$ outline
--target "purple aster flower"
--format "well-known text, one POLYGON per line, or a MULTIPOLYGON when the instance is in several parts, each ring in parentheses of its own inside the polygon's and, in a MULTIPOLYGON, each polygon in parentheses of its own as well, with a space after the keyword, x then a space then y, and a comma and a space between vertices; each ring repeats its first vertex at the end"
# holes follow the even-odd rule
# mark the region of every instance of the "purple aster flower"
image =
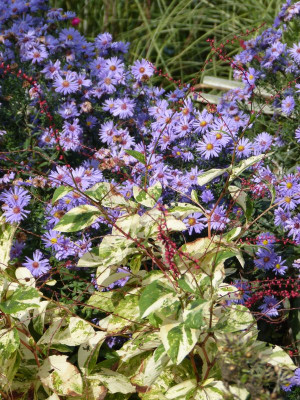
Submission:
POLYGON ((210 134, 215 137, 216 141, 220 147, 223 147, 227 145, 230 141, 231 140, 229 135, 225 132, 223 131, 213 130, 210 134))
POLYGON ((300 192, 300 186, 298 182, 298 180, 296 176, 292 174, 287 174, 289 175, 284 176, 282 180, 279 185, 279 190, 281 194, 285 196, 285 195, 290 196, 294 194, 296 194, 300 192))
POLYGON ((286 222, 290 217, 290 212, 286 210, 284 210, 280 207, 278 207, 274 212, 275 219, 274 220, 274 224, 277 226, 284 226, 286 222))
POLYGON ((37 278, 45 274, 49 271, 51 267, 49 263, 48 259, 45 259, 44 256, 40 250, 36 250, 33 254, 33 259, 28 258, 30 257, 25 257, 26 261, 23 265, 25 267, 30 271, 35 278, 37 278))
POLYGON ((77 133, 63 132, 59 137, 59 142, 62 147, 65 151, 71 150, 75 151, 79 151, 81 143, 79 136, 77 133))
POLYGON ((270 249, 274 248, 273 247, 273 245, 276 241, 276 237, 272 234, 268 232, 266 232, 261 234, 257 237, 256 245, 257 244, 266 247, 270 249))
POLYGON ((151 185, 155 183, 157 180, 160 181, 163 186, 167 186, 170 180, 172 179, 171 172, 168 166, 162 164, 158 164, 160 165, 156 166, 152 173, 153 174, 151 180, 151 185))
POLYGON ((294 43, 292 48, 289 49, 288 52, 293 59, 297 64, 300 64, 300 41, 298 44, 294 43))
POLYGON ((86 75, 82 73, 78 73, 80 74, 77 74, 77 82, 79 86, 79 90, 80 89, 84 86, 85 87, 90 87, 92 85, 92 81, 90 79, 86 78, 86 75))
POLYGON ((211 216, 211 228, 217 230, 223 230, 226 228, 226 224, 231 220, 226 216, 227 212, 224 208, 223 204, 222 206, 217 206, 211 216))
POLYGON ((62 240, 63 236, 60 232, 51 230, 48 231, 50 232, 46 232, 42 237, 42 240, 46 248, 51 248, 55 251, 57 251, 59 248, 59 241, 62 240))
POLYGON ((24 189, 19 186, 15 186, 7 190, 3 191, 0 196, 0 201, 2 201, 10 205, 15 205, 19 203, 20 202, 22 202, 22 205, 25 206, 29 204, 31 198, 28 191, 24 189))
POLYGON ((262 269, 266 271, 273 268, 275 264, 278 257, 274 251, 261 248, 260 248, 256 254, 257 258, 254 261, 255 266, 260 269, 262 269))
POLYGON ((130 99, 129 97, 125 97, 122 99, 117 99, 114 104, 114 107, 112 113, 114 116, 118 116, 123 119, 133 116, 133 112, 135 105, 135 104, 134 100, 130 99))
POLYGON ((281 106, 282 112, 286 114, 286 115, 290 115, 291 113, 294 109, 295 105, 295 101, 293 97, 294 96, 287 96, 282 102, 281 106))
POLYGON ((300 202, 300 198, 299 195, 294 195, 288 196, 290 195, 283 196, 285 195, 280 195, 275 199, 276 203, 286 210, 294 210, 300 202))
POLYGON ((117 57, 111 57, 113 58, 106 59, 106 63, 105 68, 112 73, 114 77, 119 78, 123 76, 124 72, 124 64, 121 59, 120 59, 117 57))
POLYGON ((180 173, 173 178, 170 184, 170 186, 173 190, 178 191, 181 193, 185 193, 188 191, 190 184, 188 178, 188 176, 181 173, 180 173))
POLYGON ((253 86, 258 75, 258 73, 255 69, 250 67, 248 72, 246 72, 242 75, 242 79, 245 84, 253 86))
POLYGON ((79 115, 79 113, 76 106, 76 103, 73 99, 72 101, 68 101, 63 104, 62 105, 59 109, 58 112, 62 117, 62 118, 67 119, 75 117, 79 115))
POLYGON ((105 54, 105 52, 108 48, 110 48, 112 41, 112 36, 110 33, 104 32, 106 33, 100 34, 98 35, 95 40, 95 44, 98 49, 104 52, 103 54, 105 54))
POLYGON ((210 159, 212 157, 216 157, 220 154, 221 148, 217 141, 215 137, 211 135, 205 135, 207 136, 203 136, 203 140, 199 142, 198 143, 196 147, 198 152, 200 152, 202 156, 206 159, 210 159))
POLYGON ((56 257, 59 261, 60 260, 66 259, 71 256, 75 256, 77 254, 77 250, 74 244, 69 238, 68 238, 65 237, 61 238, 57 244, 58 245, 58 249, 56 251, 56 257))
POLYGON ((16 240, 13 245, 10 252, 10 257, 13 258, 11 259, 20 257, 25 246, 25 242, 16 240))
POLYGON ((80 43, 82 40, 83 39, 79 31, 73 28, 67 28, 69 29, 64 29, 60 32, 59 37, 60 42, 61 42, 64 47, 69 47, 73 46, 77 43, 80 43))
POLYGON ((300 271, 300 258, 295 260, 294 261, 292 265, 293 267, 299 269, 300 271))
POLYGON ((254 140, 253 146, 255 155, 263 153, 270 149, 271 146, 273 141, 273 137, 269 134, 267 132, 263 132, 257 136, 254 140))
POLYGON ((291 379, 291 384, 294 386, 300 386, 300 368, 298 368, 294 371, 294 375, 291 379))
POLYGON ((26 58, 29 60, 31 60, 33 64, 37 63, 41 63, 44 60, 48 58, 48 53, 44 45, 40 45, 39 47, 34 48, 30 51, 28 53, 26 58))
POLYGON ((39 138, 39 145, 42 147, 52 147, 55 143, 55 138, 52 130, 49 130, 47 127, 39 138))
POLYGON ((281 256, 278 256, 276 260, 273 268, 273 272, 277 275, 278 274, 283 276, 288 268, 288 267, 284 265, 285 261, 284 260, 283 261, 281 256))
POLYGON ((244 157, 248 157, 250 156, 252 152, 253 144, 246 138, 241 138, 243 139, 239 139, 235 149, 236 153, 236 156, 239 158, 244 157))
POLYGON ((300 236, 300 214, 286 220, 285 227, 286 230, 289 230, 288 235, 293 237, 293 239, 294 239, 299 236, 300 236))
POLYGON ((106 65, 106 61, 105 59, 101 57, 98 57, 90 63, 91 74, 96 76, 105 69, 106 65))
POLYGON ((58 59, 54 64, 52 61, 49 61, 49 62, 41 72, 41 73, 45 74, 45 78, 52 79, 53 79, 56 74, 61 72, 60 65, 61 67, 61 63, 58 59))
POLYGON ((295 132, 295 136, 296 140, 300 143, 300 125, 296 130, 295 132))
POLYGON ((90 129, 94 127, 97 123, 98 121, 96 117, 92 116, 88 116, 86 120, 86 121, 85 125, 90 129))
POLYGON ((210 191, 212 190, 204 190, 201 195, 201 198, 204 203, 209 203, 209 202, 214 200, 214 196, 212 192, 210 191))
POLYGON ((202 170, 198 170, 198 168, 197 166, 192 168, 188 175, 188 179, 189 179, 191 186, 192 184, 197 185, 197 180, 198 176, 202 174, 203 172, 202 170))
POLYGON ((246 301, 250 298, 251 294, 251 288, 249 284, 245 281, 240 280, 236 280, 233 284, 238 290, 234 293, 233 294, 233 299, 226 301, 227 305, 231 305, 232 303, 237 304, 245 304, 246 301))
POLYGON ((63 133, 72 135, 72 134, 76 135, 80 135, 82 133, 82 129, 80 125, 79 124, 79 120, 80 119, 76 118, 72 121, 72 123, 65 121, 63 125, 63 133))
POLYGON ((88 238, 83 237, 83 239, 79 240, 74 243, 75 247, 75 248, 77 251, 77 256, 80 257, 81 257, 86 253, 92 248, 92 242, 87 239, 88 238))
POLYGON ((111 94, 116 91, 116 86, 118 82, 116 78, 114 77, 112 72, 105 70, 100 74, 99 80, 100 78, 100 88, 108 94, 111 94))
POLYGON ((145 81, 149 79, 153 74, 154 72, 154 68, 152 64, 148 61, 144 59, 140 60, 142 61, 137 60, 133 65, 131 68, 131 71, 135 79, 141 81, 145 81))
POLYGON ((261 312, 267 316, 273 317, 277 317, 279 315, 277 309, 281 306, 278 304, 278 300, 272 295, 273 296, 266 296, 264 297, 264 301, 262 305, 258 307, 261 311, 261 312))
POLYGON ((202 215, 201 213, 195 213, 191 214, 186 218, 182 221, 186 224, 189 235, 193 235, 193 231, 196 233, 201 233, 201 232, 205 227, 206 225, 203 223, 205 220, 202 215))
POLYGON ((60 76, 62 75, 57 74, 55 75, 54 80, 53 86, 55 87, 55 91, 61 93, 65 95, 73 93, 77 91, 79 87, 77 76, 77 74, 73 72, 69 71, 68 70, 65 77, 60 76))
POLYGON ((20 187, 16 186, 9 190, 4 191, 0 196, 1 201, 6 202, 2 206, 3 211, 7 222, 12 223, 17 223, 21 222, 25 218, 26 218, 29 211, 24 209, 28 204, 30 200, 30 196, 28 195, 28 191, 20 187))
POLYGON ((13 206, 6 205, 6 204, 2 206, 3 211, 4 211, 3 215, 5 216, 6 221, 12 224, 12 223, 16 222, 16 223, 20 222, 25 218, 26 218, 29 213, 29 211, 23 209, 24 206, 21 202, 13 206))
POLYGON ((187 136, 190 131, 191 131, 192 127, 192 122, 189 117, 183 116, 178 122, 175 127, 175 131, 178 135, 179 138, 187 136))

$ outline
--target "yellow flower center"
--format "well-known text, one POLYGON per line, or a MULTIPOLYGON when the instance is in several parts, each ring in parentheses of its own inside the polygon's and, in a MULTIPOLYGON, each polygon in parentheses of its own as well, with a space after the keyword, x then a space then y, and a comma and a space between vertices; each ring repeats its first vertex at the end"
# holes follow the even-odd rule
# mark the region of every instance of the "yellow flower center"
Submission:
POLYGON ((292 202, 291 201, 291 198, 287 196, 285 198, 285 202, 288 203, 292 202))
POLYGON ((178 155, 181 155, 181 153, 182 152, 178 151, 177 150, 176 155, 180 156, 178 155))
POLYGON ((196 219, 194 218, 189 218, 188 221, 189 225, 193 226, 194 225, 196 224, 196 219))
POLYGON ((210 143, 206 145, 206 149, 208 150, 212 150, 214 148, 213 144, 210 143))
POLYGON ((252 75, 253 74, 249 75, 249 79, 251 80, 255 77, 252 75))
POLYGON ((288 182, 286 185, 287 188, 290 189, 294 186, 293 185, 291 182, 288 182))
POLYGON ((237 151, 242 151, 246 148, 242 145, 239 145, 237 149, 239 150, 237 151))
POLYGON ((218 133, 216 135, 216 139, 222 139, 222 134, 218 133))
POLYGON ((207 125, 207 122, 205 121, 201 121, 200 123, 200 127, 201 126, 203 127, 207 125))
POLYGON ((280 264, 277 263, 275 266, 276 269, 280 269, 281 265, 280 267, 280 264))
POLYGON ((53 238, 51 240, 50 238, 50 242, 53 244, 56 244, 57 242, 57 238, 53 238))
POLYGON ((268 240, 263 240, 263 244, 266 245, 268 245, 268 240))

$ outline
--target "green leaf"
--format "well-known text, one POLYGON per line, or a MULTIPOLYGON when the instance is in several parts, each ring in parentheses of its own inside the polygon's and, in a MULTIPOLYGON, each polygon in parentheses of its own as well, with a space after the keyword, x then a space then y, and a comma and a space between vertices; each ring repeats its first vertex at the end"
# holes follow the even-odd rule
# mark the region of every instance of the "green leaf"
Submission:
POLYGON ((103 385, 108 389, 110 393, 114 394, 115 393, 121 393, 125 394, 130 393, 134 393, 136 390, 134 386, 132 385, 127 377, 117 372, 104 368, 102 368, 100 372, 89 376, 88 379, 95 379, 99 380, 99 384, 103 385))
POLYGON ((198 340, 200 334, 200 330, 192 329, 186 326, 186 325, 182 323, 170 329, 167 333, 167 347, 164 341, 163 342, 168 354, 173 362, 178 365, 182 362, 185 357, 192 351, 196 344, 198 340))
MULTIPOLYGON (((229 308, 225 310, 222 317, 220 318, 216 327, 221 331, 227 333, 240 332, 250 328, 251 327, 256 327, 255 320, 249 309, 242 305, 236 305, 232 304, 229 308)), ((229 286, 228 291, 231 290, 229 286)), ((231 296, 234 298, 234 295, 231 296)))
POLYGON ((154 311, 166 306, 178 300, 177 295, 176 297, 176 292, 169 287, 160 283, 161 282, 155 281, 148 286, 143 291, 139 301, 139 306, 141 318, 144 318, 154 311))
POLYGON ((17 228, 17 224, 13 223, 13 224, 5 223, 5 218, 2 214, 2 216, 0 216, 0 270, 4 270, 7 268, 9 260, 10 260, 10 252, 13 240, 14 235, 17 228))
POLYGON ((194 190, 192 190, 191 194, 191 198, 195 203, 199 203, 199 200, 197 192, 194 190))
POLYGON ((9 298, 9 299, 5 301, 0 303, 0 308, 3 313, 8 314, 13 314, 23 310, 35 308, 39 307, 38 303, 40 299, 40 294, 35 288, 26 286, 28 287, 18 287, 9 298))
POLYGON ((143 258, 143 255, 139 254, 138 254, 134 256, 133 256, 130 262, 130 268, 133 274, 135 274, 140 270, 142 258, 143 258))
POLYGON ((49 343, 54 344, 61 344, 69 346, 77 346, 82 344, 86 342, 95 336, 95 332, 91 325, 86 321, 78 317, 71 317, 67 325, 68 326, 63 327, 61 321, 55 321, 48 329, 40 339, 38 344, 45 344, 49 343))
POLYGON ((190 276, 189 276, 186 274, 185 273, 177 282, 179 287, 185 291, 185 292, 194 293, 195 293, 196 288, 193 288, 193 282, 190 282, 189 280, 190 276))
POLYGON ((228 171, 227 167, 226 169, 210 169, 210 170, 205 172, 199 176, 197 182, 199 186, 203 186, 205 185, 212 180, 228 171))
POLYGON ((240 233, 242 229, 241 227, 237 227, 235 228, 234 228, 225 234, 224 234, 223 238, 227 241, 229 242, 236 238, 240 233))
POLYGON ((250 219, 253 211, 254 205, 253 207, 253 202, 247 194, 246 192, 236 186, 232 185, 228 186, 228 190, 234 201, 241 206, 245 214, 245 216, 248 223, 250 219))
POLYGON ((2 360, 9 359, 19 348, 20 344, 20 340, 18 332, 15 328, 11 328, 13 329, 1 329, 0 332, 0 359, 2 360))
POLYGON ((88 375, 91 373, 97 362, 99 351, 101 346, 104 341, 106 336, 106 332, 95 332, 95 335, 85 342, 81 344, 78 350, 78 366, 85 374, 85 370, 88 375))
POLYGON ((53 229, 57 231, 64 232, 74 232, 82 230, 96 222, 99 217, 101 213, 97 207, 89 205, 81 205, 72 209, 64 215, 58 223, 53 229))
POLYGON ((172 214, 177 218, 184 218, 190 214, 197 212, 203 213, 202 212, 201 208, 200 208, 189 203, 180 203, 177 205, 172 207, 167 211, 172 214))
POLYGON ((135 150, 125 150, 125 152, 129 155, 133 157, 143 164, 146 165, 146 159, 144 154, 139 152, 135 150))
POLYGON ((94 200, 99 201, 101 205, 107 207, 112 208, 125 206, 129 206, 128 200, 126 200, 124 196, 117 191, 117 187, 112 184, 108 182, 99 182, 91 188, 84 193, 94 200))
POLYGON ((136 186, 133 187, 133 194, 136 201, 141 204, 145 206, 150 208, 154 207, 162 192, 162 186, 160 182, 156 182, 155 185, 148 188, 147 191, 136 186))
POLYGON ((210 303, 207 301, 202 299, 198 299, 189 304, 189 305, 184 312, 183 316, 184 320, 184 323, 186 327, 194 329, 199 329, 206 324, 203 318, 203 313, 205 312, 205 308, 207 309, 210 303))
POLYGON ((100 247, 94 247, 82 256, 79 260, 77 266, 81 268, 92 268, 97 267, 103 263, 103 257, 100 251, 100 247))
POLYGON ((61 355, 54 355, 47 358, 39 370, 38 375, 43 385, 55 392, 57 394, 63 396, 79 396, 83 394, 83 382, 80 374, 77 368, 69 362, 67 362, 67 356, 61 355))
POLYGON ((57 201, 62 198, 68 193, 74 189, 74 188, 66 186, 61 186, 57 188, 56 188, 55 192, 54 192, 52 200, 52 204, 53 204, 57 201))
POLYGON ((245 160, 243 160, 237 165, 239 166, 234 167, 232 170, 229 181, 231 182, 233 180, 238 176, 242 174, 246 169, 262 160, 264 158, 271 155, 273 153, 268 153, 268 155, 264 154, 256 155, 258 156, 253 156, 245 160))
POLYGON ((177 399, 181 397, 181 396, 185 396, 189 394, 189 392, 190 392, 197 387, 197 383, 196 379, 190 379, 182 382, 176 385, 171 387, 166 393, 165 395, 166 399, 177 399))

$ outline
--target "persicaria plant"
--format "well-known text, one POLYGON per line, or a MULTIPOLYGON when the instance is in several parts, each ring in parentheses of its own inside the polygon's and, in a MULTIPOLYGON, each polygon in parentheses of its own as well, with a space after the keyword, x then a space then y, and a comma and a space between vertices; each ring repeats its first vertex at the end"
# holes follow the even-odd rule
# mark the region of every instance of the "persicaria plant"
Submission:
POLYGON ((216 56, 231 64, 237 87, 224 94, 216 106, 199 102, 205 95, 187 83, 173 88, 149 60, 141 59, 128 66, 126 55, 130 48, 129 43, 115 42, 109 33, 99 34, 93 42, 85 39, 75 27, 81 22, 74 13, 51 8, 45 0, 3 0, 0 6, 0 145, 1 186, 0 293, 0 398, 7 399, 165 400, 280 399, 300 392, 299 350, 300 189, 299 146, 300 43, 295 42, 295 32, 299 32, 300 2, 284 4, 273 26, 245 41, 245 34, 234 38, 241 41, 242 51, 232 59, 226 53, 226 46, 209 41, 216 56))

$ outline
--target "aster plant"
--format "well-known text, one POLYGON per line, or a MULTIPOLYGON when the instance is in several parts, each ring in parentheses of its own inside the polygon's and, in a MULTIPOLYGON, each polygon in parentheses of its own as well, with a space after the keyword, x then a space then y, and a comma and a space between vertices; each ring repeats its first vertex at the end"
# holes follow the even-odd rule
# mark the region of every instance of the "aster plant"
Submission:
POLYGON ((167 92, 154 84, 158 72, 150 61, 141 59, 128 66, 126 59, 129 43, 115 42, 109 33, 102 33, 90 42, 73 27, 67 27, 75 13, 50 8, 47 2, 38 0, 9 2, 5 0, 0 6, 1 146, 1 244, 1 309, 3 316, 0 357, 3 363, 0 395, 26 399, 33 393, 35 399, 81 398, 158 399, 244 399, 255 398, 268 399, 297 386, 299 382, 295 355, 299 326, 295 320, 298 297, 300 175, 294 159, 299 150, 297 118, 299 112, 297 47, 291 40, 293 24, 299 26, 300 4, 285 3, 274 25, 253 39, 242 42, 243 51, 232 59, 212 43, 213 50, 231 63, 234 75, 244 85, 224 94, 216 107, 201 107, 197 101, 200 95, 190 84, 184 84, 167 92), (288 345, 291 355, 278 345, 278 339, 265 331, 276 323, 282 330, 287 324, 291 329, 288 345), (253 352, 257 355, 249 358, 248 371, 235 371, 229 378, 226 368, 235 365, 237 359, 253 352), (274 111, 271 117, 262 113, 266 99, 274 111), (235 336, 237 345, 229 349, 230 336, 235 336), (259 378, 256 370, 267 372, 259 378))

